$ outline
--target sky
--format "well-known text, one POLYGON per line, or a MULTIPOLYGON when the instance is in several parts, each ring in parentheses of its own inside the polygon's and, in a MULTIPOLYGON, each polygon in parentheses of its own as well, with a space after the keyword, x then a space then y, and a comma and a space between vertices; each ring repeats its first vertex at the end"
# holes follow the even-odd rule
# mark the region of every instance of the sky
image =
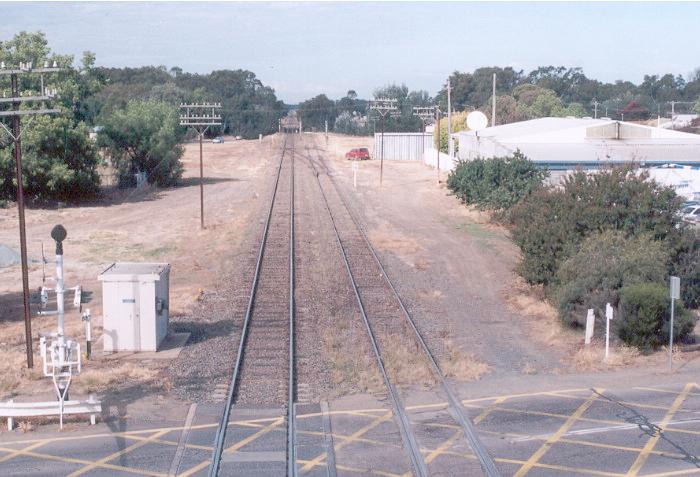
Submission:
POLYGON ((278 98, 292 104, 322 93, 336 100, 353 88, 360 97, 370 97, 375 89, 390 83, 404 83, 412 90, 424 90, 436 95, 452 71, 468 72, 482 66, 509 66, 527 71, 543 65, 582 67, 587 76, 604 81, 627 80, 639 83, 645 74, 689 74, 700 65, 699 3, 600 3, 529 3, 436 3, 432 2, 350 3, 235 3, 103 2, 17 3, 0 1, 0 42, 21 31, 44 31, 54 52, 75 55, 78 60, 85 50, 96 52, 98 65, 115 67, 153 65, 178 66, 189 72, 204 73, 219 69, 249 69, 265 84, 275 88, 278 98))

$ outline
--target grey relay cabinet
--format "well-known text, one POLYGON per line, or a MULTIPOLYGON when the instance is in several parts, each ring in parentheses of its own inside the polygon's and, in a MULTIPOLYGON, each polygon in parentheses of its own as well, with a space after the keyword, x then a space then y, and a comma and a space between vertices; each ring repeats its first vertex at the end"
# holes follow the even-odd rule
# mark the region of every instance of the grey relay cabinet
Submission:
POLYGON ((169 302, 169 281, 170 265, 163 263, 140 263, 118 262, 111 265, 98 276, 103 288, 103 346, 105 352, 128 351, 155 351, 167 334, 169 302))

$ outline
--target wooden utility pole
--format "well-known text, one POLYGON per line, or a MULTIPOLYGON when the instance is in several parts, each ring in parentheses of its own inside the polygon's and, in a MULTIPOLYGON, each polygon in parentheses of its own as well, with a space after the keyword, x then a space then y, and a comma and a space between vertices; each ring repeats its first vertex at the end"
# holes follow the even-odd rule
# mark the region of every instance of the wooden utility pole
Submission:
POLYGON ((181 104, 180 123, 181 126, 191 127, 197 131, 199 138, 200 164, 200 228, 204 230, 204 204, 203 171, 203 134, 212 126, 220 126, 222 118, 220 114, 221 103, 197 103, 193 104, 181 104))
POLYGON ((11 98, 0 98, 0 104, 10 104, 12 109, 0 111, 0 118, 11 118, 11 131, 4 123, 0 122, 0 126, 13 138, 13 155, 15 162, 15 171, 17 186, 16 194, 18 211, 23 299, 23 311, 24 315, 27 368, 33 368, 33 356, 29 289, 27 247, 22 169, 21 128, 21 117, 48 114, 59 113, 60 109, 45 109, 44 103, 54 98, 57 92, 44 89, 43 74, 61 71, 54 62, 51 68, 46 61, 43 68, 34 68, 31 62, 20 64, 18 69, 6 68, 4 61, 0 65, 0 75, 9 75, 11 80, 11 98), (28 96, 22 97, 19 90, 18 79, 19 74, 41 74, 41 90, 39 96, 28 96), (28 109, 20 110, 21 103, 40 102, 43 106, 39 109, 28 109))
POLYGON ((390 113, 397 112, 398 108, 397 105, 398 101, 395 99, 378 99, 370 102, 370 109, 378 112, 381 117, 381 121, 380 164, 380 186, 382 185, 383 177, 384 144, 385 116, 390 113))

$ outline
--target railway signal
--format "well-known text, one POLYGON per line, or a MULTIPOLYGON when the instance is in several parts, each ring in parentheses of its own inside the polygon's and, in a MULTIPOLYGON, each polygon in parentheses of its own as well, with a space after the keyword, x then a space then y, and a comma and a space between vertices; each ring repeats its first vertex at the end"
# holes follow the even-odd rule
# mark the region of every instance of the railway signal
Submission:
POLYGON ((380 150, 381 148, 380 157, 380 186, 382 185, 383 177, 384 142, 385 120, 386 115, 391 113, 393 116, 398 113, 398 101, 395 99, 389 99, 383 98, 370 101, 370 110, 376 111, 381 116, 381 133, 380 150))
POLYGON ((203 135, 211 126, 222 126, 222 118, 220 114, 221 107, 221 103, 196 103, 192 104, 180 104, 180 126, 191 127, 197 131, 199 137, 200 163, 200 228, 204 230, 203 177, 203 135))
POLYGON ((29 298, 28 267, 25 221, 25 213, 22 171, 21 136, 21 117, 61 113, 60 109, 45 107, 46 103, 56 98, 57 94, 55 90, 45 88, 44 81, 44 75, 61 71, 55 60, 51 66, 48 61, 44 61, 43 67, 34 68, 33 62, 20 62, 18 68, 6 67, 5 61, 0 63, 0 76, 10 76, 11 84, 11 96, 6 99, 4 91, 0 104, 9 104, 12 109, 0 111, 0 119, 5 118, 11 119, 11 130, 1 121, 0 125, 12 139, 14 143, 14 153, 17 189, 16 193, 18 210, 23 293, 23 300, 27 364, 27 368, 33 368, 33 358, 31 334, 31 324, 29 298), (22 96, 19 88, 18 79, 19 75, 29 75, 38 73, 40 81, 40 90, 37 96, 22 96), (21 109, 21 104, 41 102, 41 107, 37 109, 21 109))

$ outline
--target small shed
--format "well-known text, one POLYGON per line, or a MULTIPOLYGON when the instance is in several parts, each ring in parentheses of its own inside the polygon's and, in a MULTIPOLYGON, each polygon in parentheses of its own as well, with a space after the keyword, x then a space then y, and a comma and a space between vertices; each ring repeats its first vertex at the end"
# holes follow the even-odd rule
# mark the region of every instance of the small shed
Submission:
POLYGON ((103 283, 103 347, 105 352, 128 351, 156 351, 168 331, 169 291, 169 281, 170 265, 165 263, 144 263, 118 262, 111 265, 99 275, 98 279, 103 283))

